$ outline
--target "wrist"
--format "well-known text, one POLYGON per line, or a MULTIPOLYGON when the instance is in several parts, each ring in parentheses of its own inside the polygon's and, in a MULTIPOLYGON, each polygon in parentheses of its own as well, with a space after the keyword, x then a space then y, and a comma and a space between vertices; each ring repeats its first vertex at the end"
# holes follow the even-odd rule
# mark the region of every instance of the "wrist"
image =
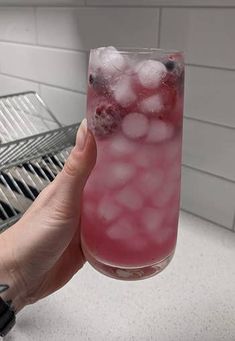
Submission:
POLYGON ((8 241, 7 237, 5 237, 5 232, 0 235, 0 297, 11 306, 13 310, 17 313, 26 305, 25 295, 25 291, 24 286, 20 277, 16 266, 13 259, 11 252, 11 248, 8 241))
MULTIPOLYGON (((22 297, 18 292, 17 287, 12 284, 9 279, 6 279, 6 280, 0 288, 0 290, 3 285, 4 286, 8 288, 3 292, 0 292, 0 297, 13 309, 16 314, 21 310, 22 310, 25 305, 22 297), (10 283, 11 284, 6 284, 6 283, 10 283)), ((1 281, 2 283, 2 279, 1 277, 1 281)))

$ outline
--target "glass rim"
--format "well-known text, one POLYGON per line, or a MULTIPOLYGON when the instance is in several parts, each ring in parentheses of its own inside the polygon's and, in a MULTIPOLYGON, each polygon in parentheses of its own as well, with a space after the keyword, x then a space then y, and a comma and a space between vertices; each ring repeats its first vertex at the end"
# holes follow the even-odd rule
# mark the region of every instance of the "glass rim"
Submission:
MULTIPOLYGON (((184 56, 184 52, 182 50, 172 49, 155 48, 145 47, 135 47, 129 46, 131 47, 125 46, 101 46, 99 47, 98 47, 90 49, 90 51, 95 51, 99 49, 99 48, 103 48, 114 47, 116 50, 117 48, 117 53, 124 54, 137 54, 135 53, 142 54, 147 54, 145 55, 156 53, 163 55, 175 54, 184 56)), ((114 51, 113 51, 114 53, 116 52, 114 51)))

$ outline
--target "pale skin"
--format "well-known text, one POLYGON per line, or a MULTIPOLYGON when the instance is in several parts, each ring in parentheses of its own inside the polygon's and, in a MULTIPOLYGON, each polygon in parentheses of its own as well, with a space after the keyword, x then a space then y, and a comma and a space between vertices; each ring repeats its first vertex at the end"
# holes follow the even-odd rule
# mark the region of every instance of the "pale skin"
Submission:
POLYGON ((29 304, 34 303, 64 286, 83 265, 85 261, 81 248, 80 237, 80 220, 82 195, 85 184, 96 161, 96 146, 93 134, 88 130, 84 119, 77 134, 76 143, 63 169, 57 176, 53 182, 43 190, 28 210, 18 222, 0 235, 0 295, 5 301, 9 301, 17 312, 29 304))

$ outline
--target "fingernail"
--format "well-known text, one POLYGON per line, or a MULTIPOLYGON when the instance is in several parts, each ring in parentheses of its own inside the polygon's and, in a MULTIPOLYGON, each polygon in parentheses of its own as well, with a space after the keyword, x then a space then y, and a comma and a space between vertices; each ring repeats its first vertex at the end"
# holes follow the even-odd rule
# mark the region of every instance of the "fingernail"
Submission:
POLYGON ((84 148, 86 140, 87 132, 87 120, 85 119, 83 119, 78 130, 76 140, 76 146, 80 152, 81 151, 84 149, 84 148))

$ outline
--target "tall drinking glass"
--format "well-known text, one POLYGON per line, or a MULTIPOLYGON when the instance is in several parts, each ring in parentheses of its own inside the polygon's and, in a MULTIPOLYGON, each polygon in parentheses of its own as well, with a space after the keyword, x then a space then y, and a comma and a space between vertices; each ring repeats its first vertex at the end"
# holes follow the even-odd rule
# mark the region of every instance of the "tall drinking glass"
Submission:
POLYGON ((175 51, 167 51, 156 49, 127 49, 118 51, 115 47, 103 47, 91 50, 90 54, 88 80, 87 115, 88 126, 95 136, 98 152, 97 163, 89 179, 84 192, 82 215, 82 245, 85 256, 91 265, 100 272, 117 279, 134 280, 150 277, 164 269, 173 257, 176 244, 179 209, 181 166, 181 153, 184 75, 184 63, 182 53, 175 51))

